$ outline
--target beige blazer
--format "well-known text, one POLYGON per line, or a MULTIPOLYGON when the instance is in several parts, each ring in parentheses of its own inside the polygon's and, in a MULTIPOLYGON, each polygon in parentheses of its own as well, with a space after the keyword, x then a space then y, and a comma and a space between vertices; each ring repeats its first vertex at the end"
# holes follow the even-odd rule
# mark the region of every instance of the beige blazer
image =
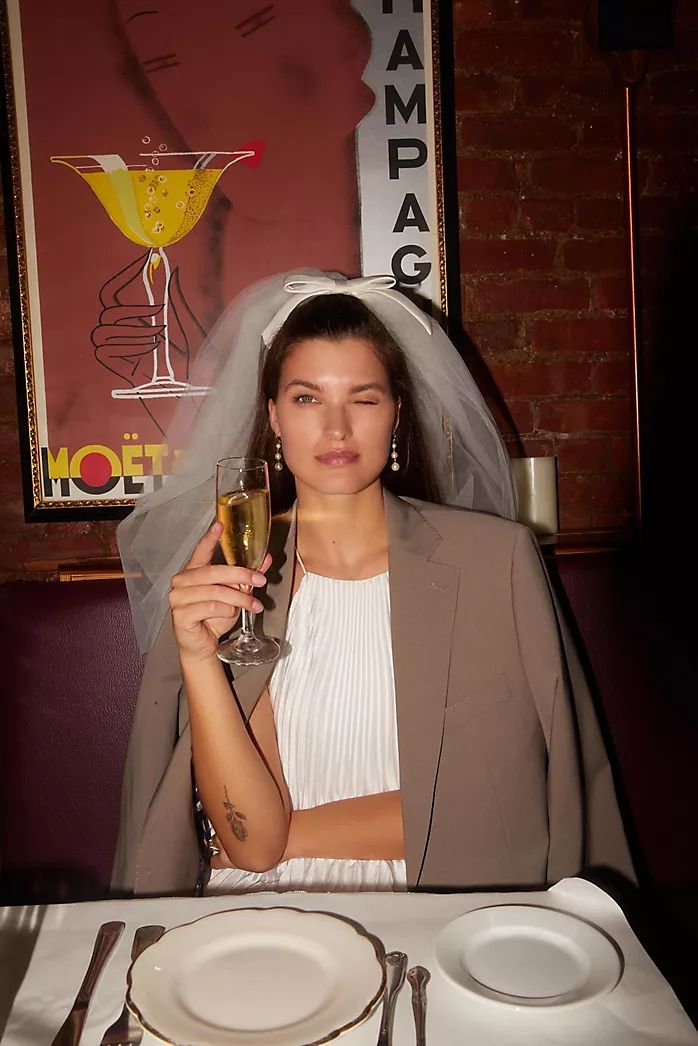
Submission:
MULTIPOLYGON (((554 601, 535 540, 525 527, 493 516, 395 497, 385 492, 389 550, 391 621, 407 875, 410 888, 463 888, 502 885, 542 885, 579 872, 586 866, 605 866, 634 877, 607 756, 577 653, 554 601)), ((193 892, 199 860, 192 804, 191 747, 187 708, 169 614, 147 659, 126 762, 120 831, 112 887, 142 895, 193 892)), ((274 522, 271 545, 274 561, 264 601, 263 627, 268 634, 283 638, 290 600, 296 522, 292 512, 274 522)), ((234 690, 243 713, 248 718, 274 667, 269 665, 235 671, 234 690)))

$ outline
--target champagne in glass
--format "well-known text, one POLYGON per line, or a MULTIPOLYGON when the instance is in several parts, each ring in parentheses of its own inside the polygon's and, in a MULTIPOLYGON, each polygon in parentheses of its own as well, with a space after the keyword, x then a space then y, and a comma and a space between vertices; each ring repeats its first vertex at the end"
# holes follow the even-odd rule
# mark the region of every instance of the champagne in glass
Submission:
MULTIPOLYGON (((223 532, 219 540, 227 564, 258 570, 264 559, 269 539, 271 518, 267 463, 260 459, 250 458, 228 458, 218 461, 216 471, 216 517, 223 526, 223 532)), ((241 665, 263 664, 274 660, 279 656, 280 648, 277 641, 267 636, 258 636, 254 633, 250 612, 242 608, 242 631, 235 640, 227 639, 220 643, 217 652, 219 658, 227 663, 241 665)))
POLYGON ((258 569, 263 560, 267 545, 270 529, 270 513, 269 493, 266 489, 226 492, 217 497, 217 519, 224 527, 220 542, 227 564, 247 567, 252 570, 258 569))

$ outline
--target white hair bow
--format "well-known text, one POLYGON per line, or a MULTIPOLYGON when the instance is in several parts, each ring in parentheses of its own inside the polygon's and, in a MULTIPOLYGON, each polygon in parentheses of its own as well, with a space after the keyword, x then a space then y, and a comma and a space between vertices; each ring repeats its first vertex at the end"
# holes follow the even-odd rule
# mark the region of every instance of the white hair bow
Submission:
POLYGON ((427 333, 431 334, 431 321, 411 300, 395 290, 396 280, 389 275, 361 277, 353 279, 340 278, 336 279, 327 276, 307 277, 299 275, 286 277, 284 289, 291 297, 278 311, 262 333, 263 342, 269 346, 273 338, 291 313, 301 302, 311 297, 324 294, 350 294, 362 299, 371 295, 379 295, 397 303, 408 312, 420 323, 427 333))

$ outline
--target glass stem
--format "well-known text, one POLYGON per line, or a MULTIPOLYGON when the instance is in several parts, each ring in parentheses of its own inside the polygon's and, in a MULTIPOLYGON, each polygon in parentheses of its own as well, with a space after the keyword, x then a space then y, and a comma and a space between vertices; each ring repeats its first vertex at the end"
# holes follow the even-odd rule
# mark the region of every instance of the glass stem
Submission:
POLYGON ((162 301, 161 317, 153 316, 150 323, 154 326, 162 323, 164 328, 160 341, 153 350, 153 382, 175 380, 170 358, 169 335, 169 288, 171 276, 169 261, 164 250, 160 248, 151 248, 145 263, 142 276, 146 294, 150 305, 154 306, 162 301))
POLYGON ((169 291, 171 279, 171 273, 169 261, 164 248, 159 248, 159 253, 164 271, 163 276, 164 287, 162 321, 164 328, 162 339, 162 345, 165 367, 170 381, 176 381, 175 376, 172 366, 170 355, 169 328, 169 291))
POLYGON ((241 634, 247 638, 253 638, 254 634, 252 626, 252 615, 246 608, 242 608, 242 630, 241 634))
MULTIPOLYGON (((243 607, 241 610, 241 635, 248 639, 254 638, 253 624, 254 616, 248 609, 243 607)), ((253 590, 248 586, 241 586, 241 591, 250 592, 253 590)))

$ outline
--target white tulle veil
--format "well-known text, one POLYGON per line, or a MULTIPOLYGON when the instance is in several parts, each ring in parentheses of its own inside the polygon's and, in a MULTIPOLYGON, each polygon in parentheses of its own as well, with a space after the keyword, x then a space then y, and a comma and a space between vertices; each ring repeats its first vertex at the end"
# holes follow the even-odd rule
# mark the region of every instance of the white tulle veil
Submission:
POLYGON ((432 466, 445 503, 515 518, 516 500, 507 453, 495 423, 467 367, 441 327, 403 295, 393 290, 392 277, 370 277, 351 280, 310 270, 272 276, 250 287, 228 307, 203 343, 190 370, 190 383, 212 389, 204 399, 181 398, 166 438, 171 450, 183 449, 161 488, 139 500, 130 516, 120 524, 117 534, 137 634, 142 651, 151 647, 166 612, 171 578, 183 565, 214 516, 216 460, 246 454, 257 400, 260 362, 266 346, 297 303, 315 294, 344 292, 357 295, 374 312, 404 350, 417 397, 418 409, 432 466))

